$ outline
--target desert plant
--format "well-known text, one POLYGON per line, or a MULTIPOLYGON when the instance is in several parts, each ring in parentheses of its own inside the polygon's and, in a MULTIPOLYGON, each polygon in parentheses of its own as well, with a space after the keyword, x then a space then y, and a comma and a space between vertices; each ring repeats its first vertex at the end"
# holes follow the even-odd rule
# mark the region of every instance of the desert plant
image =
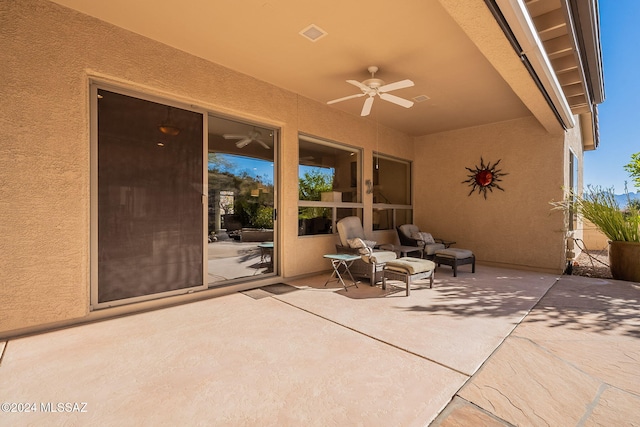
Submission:
POLYGON ((634 181, 636 188, 640 189, 640 152, 631 155, 631 162, 624 166, 624 168, 631 176, 634 181))
POLYGON ((640 244, 640 212, 636 209, 630 207, 625 211, 621 210, 616 200, 613 189, 604 189, 600 187, 588 187, 586 191, 581 195, 570 191, 566 199, 561 202, 552 202, 554 209, 558 209, 567 212, 575 212, 591 222, 608 238, 612 241, 635 242, 640 244))

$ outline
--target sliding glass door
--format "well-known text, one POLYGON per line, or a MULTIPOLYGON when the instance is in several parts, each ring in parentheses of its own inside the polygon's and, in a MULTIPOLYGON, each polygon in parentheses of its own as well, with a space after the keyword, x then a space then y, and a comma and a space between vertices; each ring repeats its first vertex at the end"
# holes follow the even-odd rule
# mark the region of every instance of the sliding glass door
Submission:
POLYGON ((208 120, 208 255, 207 265, 209 287, 219 286, 234 281, 273 275, 277 268, 276 209, 275 163, 277 134, 276 130, 211 115, 208 120))
POLYGON ((204 137, 206 130, 205 114, 93 85, 92 90, 92 158, 93 168, 92 195, 93 259, 91 300, 94 307, 107 306, 178 293, 207 286, 204 277, 205 233, 204 154, 204 137))

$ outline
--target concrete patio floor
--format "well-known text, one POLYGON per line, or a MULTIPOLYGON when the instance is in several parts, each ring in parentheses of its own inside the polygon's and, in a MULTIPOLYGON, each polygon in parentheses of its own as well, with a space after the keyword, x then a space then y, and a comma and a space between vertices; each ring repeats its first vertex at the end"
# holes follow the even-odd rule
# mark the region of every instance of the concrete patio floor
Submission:
POLYGON ((640 426, 640 284, 478 266, 474 275, 464 265, 455 279, 447 266, 438 269, 433 289, 417 284, 407 298, 402 288, 383 289, 363 283, 346 291, 335 282, 323 287, 328 273, 222 297, 0 342, 0 425, 107 425, 372 426, 640 426))

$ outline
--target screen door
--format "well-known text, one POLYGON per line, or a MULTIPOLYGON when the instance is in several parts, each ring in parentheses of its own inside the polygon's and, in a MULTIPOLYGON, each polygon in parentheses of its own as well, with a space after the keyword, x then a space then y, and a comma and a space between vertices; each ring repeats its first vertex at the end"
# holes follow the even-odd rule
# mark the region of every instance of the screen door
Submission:
POLYGON ((204 274, 204 229, 206 197, 203 193, 205 114, 94 86, 91 94, 95 96, 94 109, 94 171, 94 201, 92 207, 94 230, 93 236, 96 268, 92 282, 92 304, 96 306, 112 305, 184 292, 193 288, 205 287, 204 274))

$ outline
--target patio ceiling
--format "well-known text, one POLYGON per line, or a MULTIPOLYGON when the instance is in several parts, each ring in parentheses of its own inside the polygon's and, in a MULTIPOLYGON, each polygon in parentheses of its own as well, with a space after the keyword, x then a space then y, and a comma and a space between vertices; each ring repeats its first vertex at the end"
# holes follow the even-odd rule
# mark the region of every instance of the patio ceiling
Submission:
MULTIPOLYGON (((408 110, 377 98, 369 118, 414 136, 512 119, 532 114, 492 65, 437 0, 407 0, 400 3, 381 0, 371 0, 366 3, 329 0, 318 2, 287 0, 204 1, 200 0, 111 0, 107 2, 88 2, 84 0, 53 0, 60 4, 189 53, 322 103, 337 98, 359 93, 358 89, 344 81, 350 79, 361 81, 369 77, 367 67, 374 64, 381 70, 375 75, 388 83, 409 78, 415 82, 415 87, 398 90, 393 94, 408 99, 423 96, 429 97, 408 110), (312 23, 328 34, 313 42, 299 34, 312 23)), ((365 98, 357 98, 330 106, 357 116, 365 98)))

